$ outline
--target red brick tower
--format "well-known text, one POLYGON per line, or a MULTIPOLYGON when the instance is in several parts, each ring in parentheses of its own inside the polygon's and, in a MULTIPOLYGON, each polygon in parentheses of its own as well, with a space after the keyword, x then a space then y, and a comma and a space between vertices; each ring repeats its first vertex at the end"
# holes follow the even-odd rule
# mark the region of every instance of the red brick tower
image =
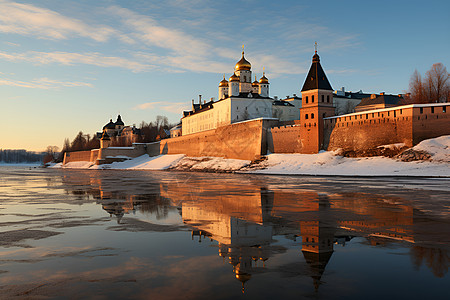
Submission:
POLYGON ((302 95, 302 106, 300 109, 300 118, 301 124, 300 137, 302 144, 302 153, 317 153, 323 149, 323 118, 333 116, 335 115, 335 109, 333 106, 333 90, 320 63, 320 59, 316 49, 316 51, 312 59, 312 64, 301 91, 302 95))

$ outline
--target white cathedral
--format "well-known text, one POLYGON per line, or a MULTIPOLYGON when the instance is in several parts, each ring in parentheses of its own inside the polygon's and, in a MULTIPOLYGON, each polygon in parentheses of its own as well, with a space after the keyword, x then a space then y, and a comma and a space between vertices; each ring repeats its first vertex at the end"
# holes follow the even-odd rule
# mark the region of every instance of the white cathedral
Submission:
POLYGON ((247 120, 262 118, 276 118, 282 121, 286 121, 298 119, 298 106, 294 102, 302 100, 294 98, 290 101, 286 101, 274 99, 269 96, 269 82, 264 73, 260 79, 252 82, 252 78, 251 63, 244 58, 244 51, 242 51, 242 58, 236 63, 234 72, 228 81, 224 78, 219 84, 219 96, 217 101, 212 100, 202 102, 200 97, 199 103, 192 102, 192 111, 184 111, 184 115, 182 119, 182 135, 187 135, 247 120))

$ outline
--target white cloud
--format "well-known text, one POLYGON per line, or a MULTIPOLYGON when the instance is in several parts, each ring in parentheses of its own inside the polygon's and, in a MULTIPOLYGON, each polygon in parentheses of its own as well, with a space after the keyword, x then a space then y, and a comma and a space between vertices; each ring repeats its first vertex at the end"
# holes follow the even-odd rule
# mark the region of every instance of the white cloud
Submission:
POLYGON ((174 113, 178 113, 183 110, 188 110, 190 106, 185 103, 187 102, 170 102, 156 101, 154 102, 149 102, 140 104, 134 107, 133 106, 133 110, 147 110, 160 109, 169 112, 174 113))
POLYGON ((43 77, 44 78, 39 78, 28 82, 4 78, 0 78, 0 85, 9 86, 29 88, 38 89, 58 89, 64 87, 92 87, 92 84, 89 83, 79 82, 63 81, 51 79, 43 77))
POLYGON ((118 67, 128 69, 134 72, 140 72, 155 68, 155 66, 147 63, 121 57, 109 56, 104 56, 98 52, 84 53, 56 52, 43 52, 29 51, 31 52, 19 53, 12 53, 12 54, 0 52, 0 58, 11 61, 24 61, 36 64, 45 64, 58 63, 64 65, 87 64, 102 67, 118 67))
POLYGON ((109 39, 109 37, 118 33, 109 26, 91 26, 79 20, 64 16, 54 11, 29 4, 23 4, 0 0, 0 32, 20 34, 33 36, 38 38, 53 39, 66 39, 72 35, 76 35, 92 39, 99 42, 103 42, 109 39))

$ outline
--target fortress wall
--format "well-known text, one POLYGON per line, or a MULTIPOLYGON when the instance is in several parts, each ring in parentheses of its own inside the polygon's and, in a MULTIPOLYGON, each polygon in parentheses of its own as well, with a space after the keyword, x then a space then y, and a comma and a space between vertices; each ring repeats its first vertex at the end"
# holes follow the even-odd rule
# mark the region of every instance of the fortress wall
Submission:
POLYGON ((63 164, 66 164, 70 162, 86 161, 87 162, 91 161, 91 150, 89 150, 85 151, 65 152, 64 157, 63 164))
POLYGON ((450 134, 450 123, 448 109, 450 106, 446 104, 432 106, 428 105, 409 105, 398 108, 373 111, 347 115, 340 117, 330 118, 324 120, 324 145, 326 150, 333 150, 340 148, 347 150, 366 150, 387 144, 402 143, 409 147, 413 146, 425 139, 437 137, 443 135, 450 134))
POLYGON ((146 151, 143 144, 142 147, 114 147, 104 148, 100 149, 100 153, 98 157, 98 159, 104 159, 107 157, 111 157, 124 156, 128 157, 133 158, 146 154, 146 151))
POLYGON ((302 149, 300 134, 300 126, 284 126, 282 127, 277 127, 271 128, 268 132, 267 137, 268 151, 272 153, 300 153, 302 149))
POLYGON ((195 157, 204 156, 214 156, 227 158, 252 160, 266 154, 267 149, 266 138, 267 128, 271 127, 277 121, 270 119, 258 119, 238 123, 184 136, 161 140, 160 147, 161 154, 184 154, 195 157))
POLYGON ((425 139, 438 137, 444 135, 450 135, 450 104, 446 105, 427 107, 423 107, 421 113, 420 107, 414 107, 413 112, 413 143, 416 144, 425 139))
POLYGON ((161 149, 159 140, 158 142, 148 143, 146 145, 146 153, 150 156, 156 156, 161 154, 160 149, 161 149))

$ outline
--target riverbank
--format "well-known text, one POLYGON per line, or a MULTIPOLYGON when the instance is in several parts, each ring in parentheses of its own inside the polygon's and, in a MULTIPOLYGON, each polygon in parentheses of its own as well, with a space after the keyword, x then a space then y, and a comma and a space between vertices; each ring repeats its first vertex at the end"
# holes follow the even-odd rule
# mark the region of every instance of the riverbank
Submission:
POLYGON ((258 162, 253 162, 246 160, 229 159, 214 157, 188 157, 182 154, 172 155, 163 155, 152 157, 145 155, 122 162, 115 162, 111 164, 97 165, 87 162, 74 162, 63 165, 55 165, 54 168, 99 169, 137 170, 171 170, 217 172, 231 172, 284 175, 323 175, 346 176, 416 176, 439 177, 450 177, 450 136, 441 137, 424 141, 394 158, 383 157, 379 156, 373 157, 360 157, 354 158, 341 156, 339 151, 332 152, 324 151, 317 154, 269 154, 262 160, 258 162))

